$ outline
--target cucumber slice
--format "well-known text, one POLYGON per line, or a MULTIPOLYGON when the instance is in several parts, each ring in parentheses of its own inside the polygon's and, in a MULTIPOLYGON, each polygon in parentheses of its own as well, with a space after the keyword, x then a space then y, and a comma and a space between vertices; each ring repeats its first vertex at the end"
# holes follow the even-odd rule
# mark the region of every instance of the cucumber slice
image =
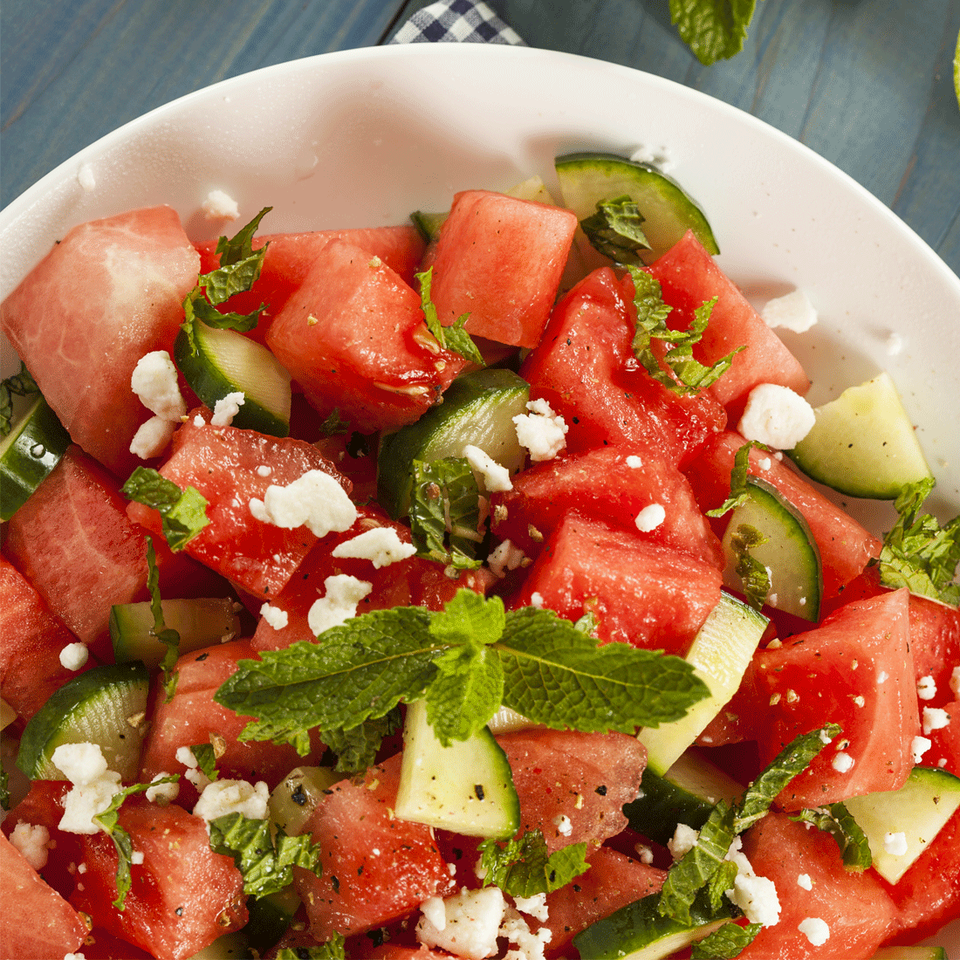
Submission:
POLYGON ((97 666, 75 677, 55 692, 25 727, 16 763, 19 769, 32 779, 59 780, 67 779, 50 758, 59 745, 90 742, 99 745, 109 769, 119 773, 124 782, 134 782, 138 770, 150 682, 149 672, 142 662, 97 666))
MULTIPOLYGON (((241 622, 231 598, 162 599, 161 606, 165 625, 177 631, 180 637, 179 651, 183 654, 239 636, 241 632, 241 622)), ((168 648, 158 640, 154 632, 154 619, 150 603, 145 601, 112 606, 109 621, 109 626, 116 662, 142 661, 148 668, 158 667, 168 648)))
POLYGON ((662 960, 682 950, 711 933, 732 918, 732 911, 725 917, 715 918, 696 901, 691 907, 691 924, 687 925, 658 913, 659 894, 654 894, 622 907, 574 936, 573 943, 581 957, 593 960, 662 960))
POLYGON ((8 521, 59 462, 71 441, 69 435, 42 396, 38 396, 11 429, 10 433, 0 441, 0 520, 8 521))
POLYGON ((727 560, 724 578, 727 587, 742 592, 745 585, 735 570, 738 559, 732 540, 741 524, 752 528, 767 538, 766 542, 750 549, 750 555, 767 568, 771 585, 765 604, 812 622, 818 622, 823 588, 821 561, 816 543, 804 518, 773 486, 757 477, 747 477, 749 496, 746 502, 733 510, 722 541, 727 560))
POLYGON ((403 735, 404 746, 395 813, 399 818, 451 831, 462 835, 501 839, 512 837, 520 827, 520 806, 507 756, 486 727, 472 738, 443 747, 435 736, 427 720, 425 701, 416 701, 407 706, 403 735))
POLYGON ((873 866, 890 884, 895 884, 923 851, 960 806, 960 779, 945 770, 935 768, 915 767, 903 786, 895 791, 886 791, 848 798, 844 804, 866 835, 873 857, 873 866), (890 844, 886 839, 892 835, 890 844))
POLYGON ((873 499, 895 499, 906 486, 931 477, 931 471, 919 443, 913 426, 891 377, 885 372, 862 384, 847 388, 834 400, 814 409, 816 421, 809 433, 788 454, 802 471, 810 477, 846 495, 873 499))
MULTIPOLYGON (((703 212, 676 181, 650 166, 611 154, 601 153, 574 153, 556 158, 555 165, 564 205, 582 220, 596 212, 597 203, 627 195, 634 201, 645 219, 642 227, 652 250, 639 252, 647 263, 657 259, 683 237, 687 230, 691 230, 710 254, 719 254, 719 248, 712 230, 703 212)), ((582 233, 578 231, 578 244, 585 255, 590 251, 587 263, 592 265, 600 255, 595 253, 582 233)))
POLYGON ((269 815, 272 821, 290 837, 301 833, 307 821, 330 787, 344 779, 344 774, 335 772, 331 767, 302 766, 294 768, 272 792, 268 804, 269 815))
POLYGON ((945 948, 938 946, 892 946, 879 948, 870 960, 949 960, 945 948))
POLYGON ((674 835, 677 825, 681 823, 699 830, 706 821, 716 803, 721 799, 731 802, 740 797, 744 787, 693 749, 683 753, 664 775, 659 774, 648 766, 644 771, 639 798, 626 804, 623 808, 631 827, 651 840, 665 846, 674 835))
POLYGON ((191 956, 186 960, 245 960, 251 956, 249 939, 245 929, 224 934, 191 956))
POLYGON ((730 594, 722 593, 720 601, 707 618, 694 640, 685 659, 694 666, 696 675, 707 684, 711 695, 692 706, 685 716, 679 720, 656 727, 645 727, 637 736, 647 749, 647 768, 662 776, 669 770, 734 694, 768 624, 768 619, 730 594))
POLYGON ((197 321, 193 326, 196 351, 192 350, 188 334, 181 328, 174 345, 174 358, 177 366, 198 398, 212 410, 217 402, 235 391, 244 394, 244 402, 233 419, 232 425, 279 437, 287 437, 289 430, 292 393, 289 374, 268 349, 255 341, 233 330, 214 328, 197 321))
POLYGON ((248 905, 249 920, 242 932, 248 942, 249 950, 243 957, 263 957, 273 948, 290 926, 302 902, 293 884, 275 894, 249 900, 248 905))
POLYGON ((411 220, 425 242, 430 243, 437 239, 442 225, 448 217, 448 211, 438 212, 433 212, 417 210, 410 215, 411 220))
MULTIPOLYGON (((412 486, 412 464, 414 460, 429 462, 447 457, 461 457, 465 445, 472 444, 482 449, 497 462, 515 474, 522 466, 525 453, 518 440, 512 417, 525 413, 529 395, 529 385, 509 369, 487 368, 463 375, 453 382, 444 394, 442 403, 429 409, 418 421, 382 438, 378 462, 378 500, 394 520, 403 517, 408 511, 412 486)), ((484 490, 483 479, 478 475, 478 485, 484 490)))

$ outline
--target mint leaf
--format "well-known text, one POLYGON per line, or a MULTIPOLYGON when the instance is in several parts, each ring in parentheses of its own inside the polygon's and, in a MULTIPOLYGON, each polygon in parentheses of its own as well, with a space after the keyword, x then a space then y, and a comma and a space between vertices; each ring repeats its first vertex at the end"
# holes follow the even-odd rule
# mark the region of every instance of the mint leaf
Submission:
POLYGON ((175 551, 181 550, 210 522, 206 515, 207 502, 196 488, 189 486, 184 490, 152 468, 136 467, 122 488, 122 492, 128 498, 156 510, 161 516, 162 530, 170 548, 175 551))
POLYGON ((463 328, 470 314, 461 315, 451 326, 444 326, 440 321, 431 297, 432 273, 432 266, 425 271, 414 275, 419 284, 421 299, 421 304, 427 327, 442 348, 454 351, 468 361, 482 367, 486 365, 482 355, 473 340, 463 328))
POLYGON ((708 66, 721 59, 728 59, 740 52, 747 35, 747 29, 755 12, 756 0, 670 0, 671 21, 676 26, 681 37, 688 45, 701 63, 708 66))
POLYGON ((174 671, 179 655, 180 635, 174 628, 166 628, 159 588, 159 572, 156 562, 156 556, 152 538, 148 536, 146 540, 146 552, 148 568, 147 585, 151 597, 150 608, 154 621, 153 634, 166 648, 160 666, 163 673, 163 684, 167 702, 171 701, 175 693, 179 674, 174 671))
POLYGON ((733 960, 751 943, 762 928, 761 924, 753 923, 742 926, 734 923, 726 923, 692 945, 690 960, 733 960))
POLYGON ((308 834, 288 836, 268 819, 250 819, 239 813, 232 813, 210 821, 210 846, 215 852, 231 856, 243 876, 245 894, 259 898, 281 891, 293 883, 293 865, 312 871, 319 876, 320 870, 319 861, 320 849, 308 834))
POLYGON ((694 311, 694 317, 688 330, 673 330, 667 326, 666 319, 672 308, 663 301, 659 282, 650 274, 636 266, 626 265, 634 284, 637 321, 633 342, 633 353, 649 375, 676 394, 689 394, 705 389, 714 383, 730 368, 734 355, 745 347, 740 347, 708 367, 692 357, 693 345, 702 339, 716 298, 703 304, 694 311), (652 343, 655 339, 669 344, 661 360, 653 350, 652 343))
POLYGON ((591 868, 585 858, 587 845, 583 842, 569 845, 549 854, 542 832, 537 828, 502 844, 490 838, 478 844, 483 885, 495 884, 512 897, 530 897, 540 893, 549 893, 561 888, 591 868))
POLYGON ((197 762, 198 768, 205 777, 212 782, 218 779, 218 772, 216 768, 216 763, 218 758, 217 751, 210 742, 193 745, 189 748, 197 762))
POLYGON ((740 579, 747 603, 756 610, 761 610, 770 591, 771 585, 770 575, 764 565, 750 554, 750 550, 767 542, 768 538, 750 524, 739 524, 731 536, 730 543, 736 559, 735 572, 740 579))
POLYGON ((402 721, 398 710, 394 709, 383 717, 368 720, 348 730, 338 728, 322 731, 321 739, 330 751, 338 757, 334 769, 339 772, 352 773, 364 770, 375 763, 377 754, 384 738, 393 734, 402 728, 402 721))
POLYGON ((329 940, 318 946, 312 946, 280 949, 275 955, 275 960, 345 960, 345 941, 343 936, 337 933, 329 940))
POLYGON ((412 541, 420 556, 461 569, 478 568, 482 563, 476 557, 478 546, 483 538, 479 531, 479 489, 474 473, 465 457, 449 457, 429 462, 413 460, 413 483, 409 513, 412 541))
POLYGON ((706 516, 718 518, 746 502, 749 497, 748 475, 750 450, 754 448, 769 451, 769 447, 756 441, 748 441, 739 447, 734 458, 734 464, 731 472, 730 495, 720 507, 706 511, 706 516))
POLYGON ((231 238, 223 236, 219 237, 216 250, 221 268, 234 266, 258 256, 262 259, 262 254, 253 250, 252 245, 253 236, 259 228, 262 218, 274 208, 264 206, 252 220, 245 225, 231 238))
POLYGON ((803 810, 790 818, 797 822, 809 823, 833 836, 840 849, 844 866, 848 871, 861 872, 872 865, 872 854, 866 836, 846 807, 842 802, 836 802, 825 807, 803 810))
POLYGON ((498 710, 503 699, 504 685, 504 670, 498 651, 479 643, 467 643, 449 648, 434 660, 438 673, 426 691, 427 717, 434 734, 443 746, 449 746, 452 740, 466 740, 485 726, 498 710))
POLYGON ((132 885, 131 869, 133 853, 131 836, 119 825, 119 810, 124 801, 131 795, 143 792, 151 787, 161 783, 175 782, 179 780, 179 774, 156 779, 151 782, 132 785, 123 789, 114 795, 109 806, 102 812, 92 817, 112 839, 118 855, 118 862, 116 882, 118 897, 113 903, 114 907, 122 912, 125 908, 125 898, 132 885))
POLYGON ((8 437, 13 425, 13 396, 26 396, 39 393, 39 388, 21 360, 20 372, 5 379, 0 383, 0 437, 8 437))
POLYGON ((432 618, 429 628, 431 635, 444 643, 468 643, 480 645, 493 644, 501 638, 506 624, 506 615, 503 601, 498 597, 487 598, 471 590, 460 590, 446 604, 442 612, 432 618))
POLYGON ((899 519, 885 537, 878 560, 881 583, 890 588, 907 587, 911 593, 922 596, 953 606, 960 606, 960 584, 955 582, 960 561, 960 515, 941 526, 933 515, 919 513, 922 505, 936 484, 932 477, 907 486, 894 501, 899 519))
POLYGON ((596 206, 596 212, 580 221, 580 226, 592 246, 600 253, 619 263, 639 263, 638 249, 652 249, 641 227, 645 219, 640 213, 636 204, 627 194, 610 200, 599 201, 596 206))

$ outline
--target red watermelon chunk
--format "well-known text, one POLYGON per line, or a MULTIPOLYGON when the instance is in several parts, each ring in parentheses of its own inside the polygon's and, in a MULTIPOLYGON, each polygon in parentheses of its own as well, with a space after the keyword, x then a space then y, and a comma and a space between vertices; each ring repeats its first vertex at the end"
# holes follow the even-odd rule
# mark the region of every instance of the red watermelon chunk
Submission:
POLYGON ((4 956, 21 960, 49 960, 78 952, 88 933, 87 925, 76 909, 46 883, 4 834, 0 833, 0 898, 4 904, 0 914, 0 948, 4 956))
POLYGON ((646 750, 634 737, 618 733, 587 733, 536 728, 499 734, 496 739, 507 755, 520 803, 521 823, 519 834, 535 829, 541 830, 551 853, 568 845, 583 842, 592 848, 621 832, 628 824, 622 810, 624 804, 636 798, 646 760, 646 750))
POLYGON ((740 960, 767 960, 773 956, 782 960, 853 960, 870 958, 895 927, 896 907, 877 874, 870 870, 858 873, 845 869, 836 841, 827 833, 793 821, 784 813, 772 812, 744 835, 743 852, 756 873, 774 882, 781 907, 779 923, 762 928, 754 941, 739 954, 740 960), (816 946, 798 926, 810 917, 823 920, 830 935, 822 945, 816 946), (799 883, 802 875, 809 879, 809 889, 799 883))
POLYGON ((631 350, 636 318, 631 279, 618 280, 611 268, 601 268, 588 275, 556 305, 541 340, 522 365, 520 374, 531 386, 531 397, 545 397, 555 411, 563 416, 569 427, 566 446, 572 453, 607 445, 632 444, 661 455, 674 464, 686 463, 711 436, 726 425, 726 415, 719 402, 706 392, 681 397, 653 379, 636 361, 631 350))
POLYGON ((772 329, 768 326, 735 285, 723 272, 690 231, 647 269, 661 284, 663 300, 674 308, 667 321, 673 329, 685 329, 690 326, 694 312, 704 302, 718 297, 702 339, 694 347, 694 357, 708 366, 742 346, 747 348, 734 356, 731 368, 709 389, 725 406, 740 407, 753 387, 761 383, 775 383, 785 386, 803 396, 809 388, 809 379, 800 364, 772 329))
POLYGON ((119 813, 119 824, 130 836, 134 852, 143 852, 143 863, 131 866, 132 887, 127 895, 123 912, 114 907, 118 858, 113 840, 104 833, 82 836, 83 860, 87 867, 70 901, 76 908, 92 918, 94 925, 145 949, 158 960, 186 960, 223 934, 243 927, 247 918, 242 876, 231 857, 211 851, 206 822, 174 804, 162 808, 138 796, 126 799, 119 813))
MULTIPOLYGON (((204 420, 210 411, 192 414, 175 434, 171 455, 158 471, 183 489, 192 485, 206 498, 209 524, 187 543, 184 552, 252 594, 262 598, 277 596, 318 538, 305 526, 288 530, 256 519, 250 511, 250 499, 262 500, 269 485, 287 486, 309 470, 320 470, 337 479, 349 494, 351 485, 312 445, 294 438, 277 438, 228 426, 214 426, 204 420)), ((129 504, 129 516, 157 534, 162 530, 158 513, 137 503, 129 504)))
MULTIPOLYGON (((364 250, 372 257, 377 256, 411 285, 414 281, 414 275, 426 245, 413 225, 395 226, 256 235, 252 240, 252 250, 269 244, 263 258, 260 276, 249 291, 236 294, 221 306, 221 310, 247 314, 265 304, 256 327, 249 335, 262 342, 272 320, 300 285, 321 250, 333 239, 345 240, 364 250)), ((196 245, 200 256, 200 273, 207 273, 219 267, 219 256, 215 253, 218 241, 212 240, 196 245)))
POLYGON ((851 602, 826 618, 819 627, 797 635, 781 645, 760 650, 754 657, 758 710, 765 712, 764 721, 759 725, 761 760, 766 765, 794 738, 831 722, 839 724, 843 731, 780 793, 779 804, 788 810, 819 806, 872 792, 897 790, 904 783, 913 766, 912 740, 920 731, 909 627, 908 592, 905 588, 870 599, 851 602))
POLYGON ((459 355, 441 349, 425 326, 420 295, 384 262, 352 243, 337 239, 325 245, 313 262, 302 283, 275 318, 267 334, 267 345, 300 385, 315 408, 325 416, 337 410, 353 429, 365 433, 393 429, 415 420, 436 401, 465 363, 459 355))
POLYGON ((441 227, 433 264, 432 297, 442 324, 452 324, 464 313, 469 315, 464 328, 471 334, 501 343, 530 348, 538 343, 557 294, 577 224, 577 216, 568 210, 481 189, 456 193, 449 215, 441 227))
POLYGON ((0 306, 0 325, 34 377, 46 399, 77 444, 120 476, 125 476, 137 462, 128 447, 139 425, 152 415, 131 391, 131 374, 145 353, 161 349, 170 351, 183 318, 182 302, 196 283, 200 259, 171 207, 160 206, 125 213, 72 228, 0 306))
POLYGON ((544 538, 552 532, 565 512, 575 509, 581 516, 604 520, 610 524, 640 533, 644 539, 697 557, 722 569, 725 560, 720 542, 703 516, 685 476, 670 462, 655 452, 627 444, 617 448, 602 447, 576 455, 558 457, 532 466, 514 477, 512 490, 491 496, 492 529, 500 539, 509 539, 528 556, 535 556, 544 538), (639 531, 637 522, 638 514, 650 507, 663 507, 663 520, 650 530, 639 531))
POLYGON ((321 943, 337 932, 347 936, 380 927, 406 915, 431 896, 447 896, 454 884, 429 827, 396 818, 392 811, 399 781, 401 758, 398 754, 385 763, 368 769, 362 781, 345 780, 331 787, 304 827, 321 847, 322 876, 295 867, 296 885, 306 908, 312 935, 321 943))
POLYGON ((637 532, 615 528, 572 512, 565 515, 528 572, 518 596, 511 601, 511 607, 535 605, 556 611, 559 616, 574 622, 589 612, 598 617, 597 634, 602 642, 617 641, 683 655, 710 612, 720 600, 722 574, 716 566, 674 549, 648 542, 637 532))

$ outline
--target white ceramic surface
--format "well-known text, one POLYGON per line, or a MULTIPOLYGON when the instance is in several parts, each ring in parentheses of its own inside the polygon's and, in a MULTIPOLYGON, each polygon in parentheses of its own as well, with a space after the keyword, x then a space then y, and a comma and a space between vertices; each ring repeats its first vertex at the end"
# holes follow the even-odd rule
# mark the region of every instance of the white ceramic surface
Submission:
MULTIPOLYGON (((836 168, 788 137, 741 111, 672 82, 609 63, 541 50, 476 44, 422 44, 352 50, 283 64, 220 83, 162 107, 97 142, 57 168, 0 213, 0 297, 7 294, 67 227, 86 220, 161 201, 176 207, 194 240, 231 232, 230 225, 205 219, 200 206, 212 189, 222 189, 238 201, 243 223, 265 204, 274 206, 263 231, 403 223, 412 209, 444 209, 457 189, 476 187, 504 189, 537 172, 551 185, 553 156, 574 150, 595 149, 630 154, 642 147, 667 158, 670 172, 706 210, 722 250, 718 263, 757 301, 800 285, 820 312, 820 323, 807 334, 784 337, 814 378, 811 400, 817 404, 882 369, 889 369, 903 396, 939 485, 930 505, 943 518, 960 512, 960 279, 888 209, 836 168), (903 347, 891 350, 891 333, 899 337, 903 347)), ((890 516, 855 504, 854 511, 875 526, 890 516)), ((950 955, 960 957, 960 924, 950 930, 950 955)), ((8 374, 16 361, 4 342, 3 373, 8 374)))

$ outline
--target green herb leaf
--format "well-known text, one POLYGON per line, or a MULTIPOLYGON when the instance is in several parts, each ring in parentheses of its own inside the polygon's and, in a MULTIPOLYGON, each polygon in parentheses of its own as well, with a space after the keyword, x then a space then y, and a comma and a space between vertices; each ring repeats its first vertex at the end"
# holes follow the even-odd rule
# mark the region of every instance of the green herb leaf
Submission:
POLYGON ((345 941, 342 935, 335 933, 331 939, 318 946, 314 946, 290 948, 282 948, 275 954, 276 960, 345 960, 345 941))
POLYGON ((907 587, 912 593, 954 606, 960 605, 960 584, 955 582, 960 562, 960 515, 941 526, 933 515, 919 513, 922 506, 936 483, 931 477, 906 487, 896 499, 895 506, 899 516, 895 525, 886 536, 878 559, 881 582, 890 588, 907 587))
POLYGON ((319 430, 321 437, 328 437, 338 435, 344 435, 350 432, 350 422, 342 419, 340 415, 339 408, 334 408, 332 412, 328 415, 320 426, 319 430))
POLYGON ((272 210, 272 207, 263 207, 252 220, 245 225, 231 238, 223 236, 219 237, 216 250, 221 268, 232 266, 250 259, 258 254, 252 247, 252 241, 263 217, 272 210))
POLYGON ((735 571, 740 578, 747 603, 756 610, 761 610, 771 589, 770 575, 764 565, 750 554, 750 550, 767 542, 768 538, 753 526, 746 524, 739 524, 730 539, 730 544, 737 559, 735 571))
POLYGON ((179 674, 174 671, 179 655, 180 634, 174 629, 166 627, 159 588, 159 570, 156 563, 156 556, 152 537, 147 536, 146 541, 146 551, 148 568, 147 585, 151 597, 150 604, 151 612, 154 619, 153 634, 166 648, 160 666, 163 672, 163 683, 167 703, 172 699, 176 690, 179 674))
POLYGON ((197 762, 198 767, 201 773, 211 782, 218 779, 218 772, 216 768, 217 757, 217 753, 213 745, 210 742, 193 745, 189 748, 197 762))
POLYGON ((498 651, 480 643, 470 642, 448 648, 434 660, 438 672, 426 691, 427 719, 441 745, 446 747, 454 740, 466 740, 485 726, 498 710, 503 699, 504 685, 504 670, 498 651))
POLYGON ((447 349, 457 353, 468 361, 481 367, 486 365, 482 355, 473 340, 463 327, 470 314, 461 315, 452 325, 445 326, 441 323, 431 298, 432 266, 425 271, 414 275, 419 284, 422 308, 427 328, 443 349, 447 349))
POLYGON ((571 844, 549 854, 542 832, 536 829, 503 843, 490 839, 478 844, 484 886, 494 884, 512 897, 530 897, 540 893, 549 893, 564 886, 591 868, 586 861, 586 843, 571 844))
POLYGON ((663 301, 659 282, 650 274, 636 266, 626 265, 634 284, 637 321, 633 342, 633 351, 636 358, 653 378, 673 392, 680 394, 689 394, 705 389, 714 383, 730 368, 734 355, 744 348, 738 348, 708 367, 693 358, 693 345, 701 340, 708 323, 715 299, 704 303, 694 311, 694 317, 688 330, 673 330, 667 326, 666 319, 672 308, 663 301), (654 339, 669 344, 661 360, 652 348, 654 339))
POLYGON ((747 924, 743 926, 733 923, 725 923, 706 937, 693 944, 691 950, 691 960, 733 960, 751 943, 762 928, 762 924, 747 924))
POLYGON ((596 212, 580 221, 580 225, 592 246, 600 253, 619 263, 637 264, 641 261, 636 251, 652 249, 641 227, 644 219, 635 203, 627 194, 616 198, 597 202, 596 212))
POLYGON ((401 729, 402 721, 398 710, 394 709, 383 717, 368 720, 348 730, 339 728, 323 731, 321 735, 322 742, 338 757, 334 769, 340 772, 352 773, 361 771, 374 764, 383 739, 401 729))
POLYGON ((756 0, 670 0, 671 21, 676 26, 681 37, 688 45, 701 63, 708 66, 721 59, 728 59, 740 52, 747 35, 747 29, 755 12, 756 0))
POLYGON ((21 361, 20 371, 16 374, 4 379, 0 384, 0 437, 8 437, 13 425, 13 396, 26 396, 39 393, 39 389, 32 376, 21 361))
POLYGON ((192 485, 183 490, 152 468, 136 467, 121 490, 126 497, 156 510, 160 514, 164 536, 172 550, 179 551, 205 527, 210 523, 206 515, 207 500, 192 485))
POLYGON ((813 824, 820 830, 830 833, 836 841, 840 849, 844 866, 848 871, 861 872, 872 865, 872 854, 866 836, 844 804, 837 802, 821 808, 803 810, 790 818, 795 821, 813 824))
POLYGON ((739 447, 734 458, 734 465, 731 471, 730 496, 720 507, 706 511, 706 516, 718 518, 746 502, 749 497, 748 475, 750 450, 754 448, 769 451, 770 447, 755 441, 748 441, 739 447))
POLYGON ((125 898, 132 885, 131 869, 133 853, 132 841, 128 833, 119 824, 119 810, 123 802, 131 795, 144 792, 151 787, 163 783, 177 782, 180 775, 173 775, 156 779, 151 782, 132 785, 123 789, 114 795, 109 806, 102 812, 92 817, 112 839, 118 855, 118 862, 116 882, 118 897, 113 903, 114 907, 122 912, 125 908, 125 898))
POLYGON ((483 538, 478 529, 480 520, 479 489, 475 476, 466 458, 448 457, 429 462, 413 460, 413 484, 409 513, 412 541, 419 555, 461 569, 478 568, 482 563, 476 557, 478 547, 483 538))
POLYGON ((232 856, 244 879, 244 893, 259 898, 281 891, 293 882, 293 865, 320 874, 320 849, 308 834, 288 837, 279 827, 273 835, 274 825, 270 819, 250 819, 239 813, 232 813, 210 821, 210 848, 218 853, 232 856))

